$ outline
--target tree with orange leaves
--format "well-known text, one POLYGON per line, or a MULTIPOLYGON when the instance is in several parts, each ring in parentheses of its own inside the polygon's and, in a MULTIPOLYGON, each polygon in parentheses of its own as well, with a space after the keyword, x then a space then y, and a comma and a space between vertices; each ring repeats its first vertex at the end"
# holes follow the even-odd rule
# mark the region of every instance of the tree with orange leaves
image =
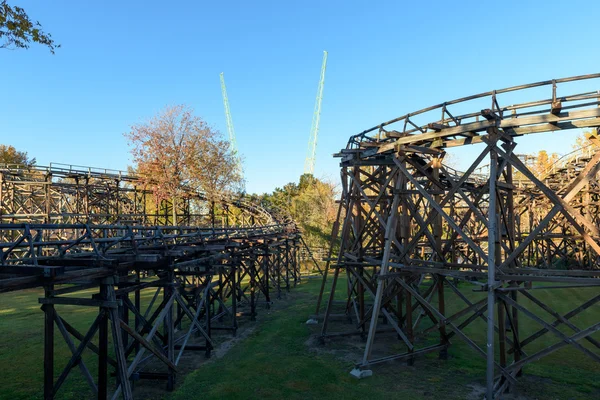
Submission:
POLYGON ((168 106, 154 117, 142 123, 131 126, 130 131, 125 134, 129 142, 137 173, 145 185, 153 190, 158 200, 171 199, 173 203, 173 222, 176 223, 176 203, 186 192, 193 191, 202 192, 213 203, 223 196, 239 190, 242 180, 237 168, 235 156, 231 151, 229 144, 220 133, 212 128, 201 118, 195 115, 192 109, 184 105, 168 106))

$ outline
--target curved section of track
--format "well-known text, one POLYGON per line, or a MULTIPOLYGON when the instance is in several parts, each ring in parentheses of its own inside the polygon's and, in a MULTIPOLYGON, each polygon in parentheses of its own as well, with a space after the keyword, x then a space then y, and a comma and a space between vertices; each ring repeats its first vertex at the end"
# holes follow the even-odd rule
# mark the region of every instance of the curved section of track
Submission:
POLYGON ((363 157, 366 157, 401 149, 405 151, 418 151, 424 148, 437 149, 481 143, 484 136, 490 128, 500 129, 511 138, 529 134, 600 126, 600 74, 585 75, 544 81, 486 92, 449 101, 406 114, 383 123, 350 137, 347 147, 341 153, 360 151, 363 157), (590 86, 598 89, 590 91, 590 86), (586 91, 576 91, 584 87, 586 91), (523 98, 532 99, 524 102, 523 98), (568 89, 574 92, 565 93, 568 89))
POLYGON ((327 268, 332 270, 331 291, 326 300, 327 270, 316 309, 319 315, 321 300, 326 304, 321 333, 323 339, 359 335, 366 339, 363 355, 352 374, 362 378, 371 365, 393 360, 413 360, 418 355, 434 352, 446 357, 451 338, 462 338, 470 349, 487 361, 487 399, 499 398, 514 385, 524 366, 569 345, 600 362, 600 343, 590 336, 599 329, 598 315, 586 310, 600 303, 600 220, 600 153, 596 151, 568 156, 547 173, 533 172, 525 159, 517 154, 519 136, 593 127, 589 140, 594 149, 600 148, 600 73, 546 81, 497 90, 442 103, 390 120, 353 136, 337 156, 341 158, 342 196, 332 242, 336 244, 327 268), (548 290, 548 297, 558 299, 574 287, 592 296, 565 316, 537 296, 538 289, 548 290), (473 162, 462 173, 443 165, 448 148, 473 145, 473 162), (593 325, 577 326, 570 319, 584 311, 593 325), (539 329, 533 333, 519 330, 519 319, 526 318, 539 329), (335 323, 340 313, 355 323, 353 328, 335 323), (558 341, 550 346, 537 339, 547 334, 558 341), (335 291, 347 300, 340 310, 335 291), (348 284, 337 285, 341 273, 347 276, 348 284), (562 323, 571 330, 568 334, 555 328, 562 323), (585 340, 592 345, 586 348, 577 342, 585 340), (472 328, 480 320, 486 325, 472 328), (384 338, 387 331, 395 340, 384 338))
POLYGON ((173 221, 172 202, 168 199, 157 200, 151 190, 143 187, 143 183, 135 176, 125 172, 98 168, 58 164, 54 163, 47 167, 42 166, 0 165, 0 223, 69 223, 116 224, 222 226, 251 226, 268 225, 287 222, 286 218, 280 213, 270 211, 242 196, 222 196, 215 198, 208 198, 205 194, 187 190, 176 206, 176 221, 173 221))
POLYGON ((54 164, 50 167, 0 166, 0 293, 43 286, 40 300, 44 314, 44 364, 44 398, 54 398, 74 366, 78 365, 90 387, 84 397, 133 399, 132 381, 142 379, 165 380, 169 391, 173 388, 182 354, 202 351, 208 357, 216 344, 214 331, 236 332, 240 316, 247 316, 254 320, 260 307, 269 307, 300 280, 298 249, 302 240, 293 220, 279 210, 269 210, 245 197, 212 198, 190 191, 173 203, 167 200, 157 201, 152 192, 142 187, 138 178, 119 171, 54 164), (85 335, 68 322, 72 314, 72 306, 87 307, 99 312, 85 335), (56 328, 73 354, 57 380, 54 368, 56 328), (98 355, 98 377, 94 378, 80 357, 85 348, 98 355), (116 383, 109 378, 109 367, 117 378, 116 383), (152 299, 148 304, 139 300, 145 296, 152 299), (74 340, 80 341, 79 349, 75 349, 74 340))

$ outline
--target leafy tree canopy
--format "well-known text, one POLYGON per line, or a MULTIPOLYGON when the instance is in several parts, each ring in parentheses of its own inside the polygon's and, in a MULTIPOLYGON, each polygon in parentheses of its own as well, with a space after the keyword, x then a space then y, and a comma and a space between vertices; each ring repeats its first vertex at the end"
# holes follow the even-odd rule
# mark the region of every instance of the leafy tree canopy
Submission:
POLYGON ((241 185, 241 177, 236 166, 236 160, 227 142, 219 132, 209 127, 205 121, 194 114, 192 109, 184 105, 167 107, 154 117, 145 122, 131 126, 130 132, 125 134, 132 149, 133 160, 136 165, 136 171, 148 187, 152 188, 159 199, 178 199, 189 189, 203 192, 208 198, 216 200, 224 194, 237 191, 241 185))
POLYGON ((29 48, 31 42, 38 43, 47 46, 52 54, 55 54, 55 49, 60 48, 60 44, 56 44, 49 33, 43 32, 41 24, 37 21, 32 21, 23 8, 16 6, 10 6, 6 0, 0 1, 0 48, 10 49, 29 48))
POLYGON ((27 166, 33 166, 36 162, 35 158, 30 159, 27 155, 27 152, 19 151, 14 147, 10 145, 6 145, 0 144, 0 164, 15 164, 27 166))
POLYGON ((310 174, 305 174, 300 177, 298 184, 291 182, 280 188, 276 188, 273 193, 260 196, 265 205, 287 210, 303 231, 304 237, 310 247, 318 247, 327 248, 330 241, 332 226, 336 216, 337 207, 335 203, 336 186, 332 183, 321 180, 310 174))

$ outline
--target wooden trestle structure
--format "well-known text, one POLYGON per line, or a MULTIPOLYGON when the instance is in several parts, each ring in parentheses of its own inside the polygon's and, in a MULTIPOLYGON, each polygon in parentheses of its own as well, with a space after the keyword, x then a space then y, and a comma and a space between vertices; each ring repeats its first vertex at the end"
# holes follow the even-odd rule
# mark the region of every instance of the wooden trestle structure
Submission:
POLYGON ((79 368, 90 388, 85 397, 133 399, 132 383, 142 379, 163 379, 172 390, 182 356, 188 352, 199 352, 208 358, 215 344, 212 334, 215 330, 227 330, 235 334, 240 316, 256 317, 258 307, 269 307, 273 300, 300 280, 297 252, 301 239, 295 224, 290 219, 243 199, 222 199, 215 203, 193 193, 178 202, 176 212, 172 212, 172 204, 164 201, 155 204, 151 193, 137 186, 138 180, 121 172, 60 165, 48 167, 0 166, 0 293, 43 286, 44 296, 39 299, 44 315, 44 399, 53 399, 71 372, 79 368), (79 330, 69 323, 69 312, 60 311, 66 305, 94 308, 99 312, 87 330, 79 330), (93 377, 82 356, 83 351, 97 354, 97 377, 93 377), (59 345, 60 336, 73 355, 69 360, 55 359, 55 346, 59 345))
POLYGON ((600 168, 600 73, 542 82, 484 93, 436 105, 384 123, 351 137, 346 148, 340 151, 342 194, 333 236, 340 243, 331 250, 316 311, 322 322, 322 340, 358 334, 365 340, 364 354, 352 374, 368 377, 370 365, 399 359, 411 362, 418 356, 435 351, 446 357, 448 347, 454 338, 465 341, 475 354, 487 360, 486 399, 499 398, 513 386, 525 366, 568 345, 579 354, 600 362, 600 278, 599 172, 600 168), (560 131, 579 128, 592 130, 589 147, 542 176, 536 176, 516 152, 518 137, 531 134, 560 135, 560 131), (594 293, 586 302, 563 314, 536 296, 536 289, 552 290, 558 296, 563 288, 588 288, 594 293), (474 162, 461 174, 443 165, 444 157, 451 147, 473 145, 474 162), (584 312, 593 312, 596 323, 580 328, 573 320, 584 312), (475 321, 485 321, 486 342, 468 329, 475 321), (388 354, 382 354, 380 341, 376 358, 373 349, 388 331, 401 343, 383 342, 388 354), (532 319, 540 328, 534 332, 522 332, 522 318, 532 319), (351 331, 334 322, 339 314, 354 321, 351 331), (555 335, 555 343, 539 348, 539 338, 555 335), (346 300, 341 307, 334 299, 339 291, 346 300), (347 285, 338 285, 340 274, 347 275, 347 285), (515 99, 532 101, 507 106, 515 99))

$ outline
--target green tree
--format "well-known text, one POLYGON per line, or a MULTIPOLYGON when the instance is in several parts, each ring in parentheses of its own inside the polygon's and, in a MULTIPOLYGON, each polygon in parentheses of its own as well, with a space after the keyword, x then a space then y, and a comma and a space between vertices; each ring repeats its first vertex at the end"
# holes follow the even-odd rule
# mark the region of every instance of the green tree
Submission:
POLYGON ((332 183, 318 179, 310 174, 305 174, 300 177, 298 184, 292 182, 285 185, 281 188, 276 188, 273 193, 261 195, 261 200, 269 206, 286 210, 303 231, 303 235, 309 247, 328 247, 333 223, 336 216, 336 206, 335 202, 336 186, 332 183))
POLYGON ((27 155, 27 152, 19 151, 14 147, 10 145, 4 145, 0 144, 0 164, 5 164, 22 165, 27 167, 32 166, 36 164, 35 158, 30 159, 27 155))
POLYGON ((32 21, 23 8, 16 6, 10 6, 6 0, 0 1, 0 48, 10 49, 29 48, 31 42, 38 43, 47 46, 53 55, 56 49, 60 47, 60 44, 56 44, 49 33, 43 32, 41 24, 37 21, 32 21))

